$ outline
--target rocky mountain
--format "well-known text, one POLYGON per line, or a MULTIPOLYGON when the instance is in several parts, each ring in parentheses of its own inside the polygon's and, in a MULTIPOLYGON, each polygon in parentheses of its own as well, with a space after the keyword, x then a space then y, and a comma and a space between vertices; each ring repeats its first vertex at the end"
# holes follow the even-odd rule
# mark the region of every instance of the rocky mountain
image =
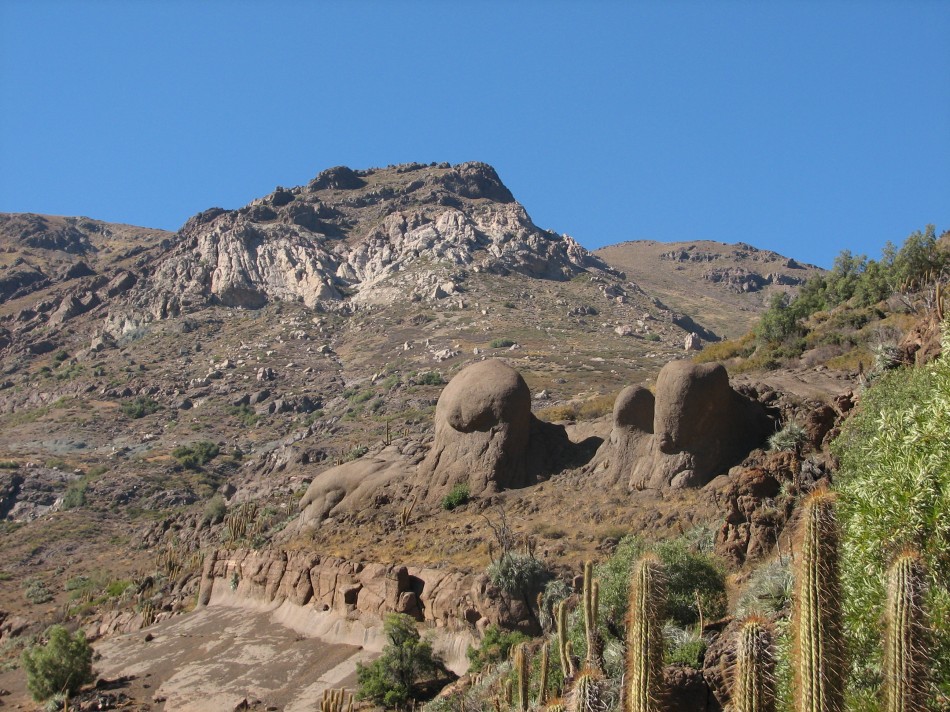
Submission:
MULTIPOLYGON (((813 269, 746 246, 670 246, 653 271, 626 246, 591 254, 570 237, 538 229, 489 165, 470 163, 325 170, 306 186, 280 189, 235 211, 213 208, 192 217, 176 235, 76 218, 0 215, 0 284, 0 503, 0 641, 10 650, 48 619, 45 599, 96 636, 146 626, 189 608, 202 589, 210 602, 234 594, 278 605, 287 598, 370 627, 380 611, 398 607, 446 629, 500 622, 533 631, 530 608, 491 589, 483 573, 500 511, 565 576, 624 530, 674 531, 722 519, 722 507, 747 494, 734 480, 718 483, 715 496, 697 488, 752 453, 762 470, 789 468, 756 449, 768 432, 821 394, 831 400, 853 386, 852 373, 807 373, 808 396, 761 381, 731 384, 722 368, 689 368, 683 357, 739 326, 724 315, 740 303, 752 316, 769 288, 791 289, 813 269), (463 485, 473 501, 452 512, 442 509, 442 499, 463 485), (639 453, 651 464, 632 474, 621 466, 639 453)), ((750 525, 762 502, 748 498, 720 542, 734 562, 767 548, 780 524, 750 525)), ((809 431, 817 449, 843 409, 832 409, 809 431)), ((825 467, 818 461, 804 475, 817 479, 825 467)))

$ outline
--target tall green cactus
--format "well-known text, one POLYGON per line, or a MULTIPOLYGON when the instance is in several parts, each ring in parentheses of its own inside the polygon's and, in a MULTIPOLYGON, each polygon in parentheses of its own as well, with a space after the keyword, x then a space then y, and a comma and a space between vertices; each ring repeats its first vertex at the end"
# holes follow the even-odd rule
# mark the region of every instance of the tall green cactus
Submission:
POLYGON ((562 600, 558 605, 557 610, 557 633, 559 654, 563 677, 565 681, 569 680, 573 677, 574 671, 568 638, 567 613, 567 604, 566 600, 562 600))
POLYGON ((772 712, 775 707, 774 667, 775 663, 771 629, 765 620, 757 616, 750 616, 743 621, 738 632, 736 647, 736 662, 733 683, 732 699, 735 712, 772 712))
POLYGON ((522 712, 526 712, 529 705, 530 665, 529 654, 525 642, 516 647, 514 666, 517 673, 518 695, 518 709, 522 712))
POLYGON ((793 661, 796 683, 796 702, 798 712, 840 712, 843 708, 845 674, 844 644, 841 621, 841 593, 838 556, 839 530, 835 507, 835 495, 821 486, 805 498, 799 527, 800 553, 796 574, 793 621, 795 630, 793 661))
POLYGON ((635 564, 630 583, 627 635, 626 712, 658 712, 660 706, 663 660, 663 625, 665 602, 665 572, 662 562, 653 554, 647 554, 635 564))
POLYGON ((599 600, 599 584, 593 580, 593 565, 592 561, 587 561, 584 566, 583 585, 583 607, 587 653, 585 662, 589 666, 600 669, 600 642, 598 636, 597 623, 599 600))
POLYGON ((926 585, 926 570, 918 553, 906 550, 896 558, 889 571, 885 618, 886 624, 884 658, 885 712, 921 712, 926 709, 928 692, 928 662, 926 641, 928 632, 923 603, 926 585))
POLYGON ((545 638, 542 648, 540 666, 540 671, 539 688, 537 702, 539 707, 544 705, 546 701, 549 676, 549 648, 547 640, 545 638))

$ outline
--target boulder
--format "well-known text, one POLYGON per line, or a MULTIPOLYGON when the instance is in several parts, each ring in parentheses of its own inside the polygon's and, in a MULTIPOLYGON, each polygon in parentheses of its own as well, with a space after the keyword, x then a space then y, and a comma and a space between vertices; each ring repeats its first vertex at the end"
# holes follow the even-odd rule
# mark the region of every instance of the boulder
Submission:
POLYGON ((717 475, 726 471, 762 442, 774 428, 763 407, 732 389, 725 369, 719 364, 696 364, 686 361, 672 361, 662 369, 657 380, 655 397, 644 387, 631 387, 624 390, 616 400, 611 434, 596 456, 594 463, 607 471, 611 483, 624 483, 629 489, 696 487, 704 485, 717 475))
POLYGON ((531 414, 531 392, 518 372, 500 360, 486 360, 469 365, 453 378, 443 391, 438 401, 435 416, 435 442, 430 452, 419 468, 418 480, 429 502, 437 502, 457 484, 466 484, 472 497, 507 489, 524 487, 535 483, 557 465, 555 461, 570 450, 571 444, 563 427, 542 423, 531 414))

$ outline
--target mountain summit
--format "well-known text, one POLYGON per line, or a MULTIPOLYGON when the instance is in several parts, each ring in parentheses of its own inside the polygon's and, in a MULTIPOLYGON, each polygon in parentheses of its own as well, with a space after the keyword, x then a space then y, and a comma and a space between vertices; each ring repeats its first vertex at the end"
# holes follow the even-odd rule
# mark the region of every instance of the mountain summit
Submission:
POLYGON ((179 233, 177 244, 163 260, 150 285, 161 294, 161 312, 180 313, 182 298, 202 297, 227 306, 258 308, 270 301, 299 301, 312 308, 338 306, 348 295, 361 302, 385 302, 405 295, 405 288, 437 289, 435 284, 401 284, 399 290, 378 290, 386 281, 409 268, 437 262, 476 272, 510 273, 555 280, 568 279, 601 262, 571 238, 537 228, 490 165, 474 162, 455 165, 415 163, 358 171, 341 166, 323 171, 306 186, 281 188, 237 210, 209 209, 188 220, 179 233))

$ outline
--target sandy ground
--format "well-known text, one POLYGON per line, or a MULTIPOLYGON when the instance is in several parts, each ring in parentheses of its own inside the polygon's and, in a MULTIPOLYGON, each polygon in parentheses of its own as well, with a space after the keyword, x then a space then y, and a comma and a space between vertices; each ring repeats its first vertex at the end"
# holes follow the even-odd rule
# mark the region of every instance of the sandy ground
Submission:
POLYGON ((143 701, 151 699, 156 710, 191 712, 231 711, 245 699, 252 705, 291 712, 318 709, 323 690, 329 687, 354 689, 356 662, 367 660, 375 655, 355 646, 325 643, 313 638, 306 638, 273 621, 271 614, 227 607, 211 607, 158 624, 146 630, 155 638, 143 644, 146 631, 111 638, 95 646, 102 657, 95 666, 99 675, 112 678, 122 675, 136 675, 138 685, 148 684, 143 701))

